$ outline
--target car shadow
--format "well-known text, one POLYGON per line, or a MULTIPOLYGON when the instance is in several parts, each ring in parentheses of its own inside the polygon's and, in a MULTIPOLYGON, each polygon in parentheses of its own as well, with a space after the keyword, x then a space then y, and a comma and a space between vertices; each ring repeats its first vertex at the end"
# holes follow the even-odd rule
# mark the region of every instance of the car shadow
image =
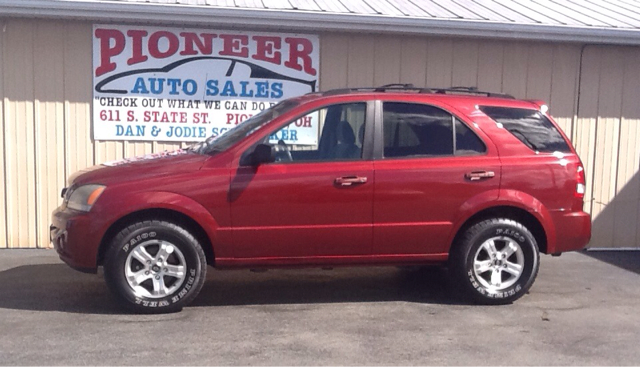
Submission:
POLYGON ((0 272, 0 308, 40 311, 55 311, 77 313, 110 314, 118 314, 122 312, 110 294, 103 280, 95 274, 86 274, 75 271, 63 264, 39 264, 19 266, 0 272))
POLYGON ((255 273, 244 271, 219 271, 213 270, 200 294, 193 302, 192 306, 263 305, 268 304, 303 304, 326 303, 405 301, 423 303, 454 304, 462 302, 450 291, 448 276, 445 269, 440 267, 376 267, 372 268, 338 268, 329 271, 318 269, 286 270, 272 270, 262 273, 255 273))
MULTIPOLYGON (((411 268, 377 267, 373 268, 341 268, 331 271, 316 269, 286 270, 272 270, 262 273, 255 273, 247 271, 221 271, 209 268, 206 282, 200 294, 189 307, 204 307, 238 305, 294 304, 309 304, 355 302, 379 302, 402 301, 425 303, 456 304, 462 302, 450 291, 446 269, 435 267, 411 268)), ((0 308, 39 311, 51 311, 90 314, 127 314, 126 310, 119 306, 107 288, 103 279, 96 275, 79 273, 62 264, 41 264, 20 266, 0 272, 0 308)))
POLYGON ((589 250, 581 252, 585 255, 598 260, 618 267, 625 270, 640 274, 640 251, 607 250, 589 250))

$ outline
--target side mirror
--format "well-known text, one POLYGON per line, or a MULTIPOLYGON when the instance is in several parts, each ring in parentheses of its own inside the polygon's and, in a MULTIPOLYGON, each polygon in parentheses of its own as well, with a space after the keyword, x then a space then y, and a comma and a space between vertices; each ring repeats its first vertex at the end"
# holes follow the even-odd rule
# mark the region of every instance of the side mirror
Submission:
POLYGON ((268 163, 275 162, 276 157, 274 148, 272 145, 264 144, 258 144, 251 155, 251 165, 257 166, 264 163, 268 163))

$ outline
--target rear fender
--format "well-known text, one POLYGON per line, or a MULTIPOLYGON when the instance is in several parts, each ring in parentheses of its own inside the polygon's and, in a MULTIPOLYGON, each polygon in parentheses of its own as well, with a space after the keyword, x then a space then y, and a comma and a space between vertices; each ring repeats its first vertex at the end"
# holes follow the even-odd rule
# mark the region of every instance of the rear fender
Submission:
POLYGON ((452 231, 448 243, 452 244, 456 236, 466 222, 476 214, 484 210, 496 207, 513 207, 521 209, 533 215, 541 225, 546 235, 548 251, 554 250, 556 243, 556 230, 550 213, 546 207, 538 200, 530 195, 520 191, 514 190, 491 190, 476 196, 470 199, 461 206, 461 212, 454 222, 452 231))

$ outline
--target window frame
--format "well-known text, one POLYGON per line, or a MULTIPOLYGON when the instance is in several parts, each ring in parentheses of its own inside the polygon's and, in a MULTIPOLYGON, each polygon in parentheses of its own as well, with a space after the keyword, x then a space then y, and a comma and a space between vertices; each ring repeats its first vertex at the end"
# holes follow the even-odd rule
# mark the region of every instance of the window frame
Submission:
POLYGON ((440 106, 419 101, 385 100, 376 100, 375 109, 375 128, 374 151, 374 159, 379 160, 395 160, 418 159, 441 159, 461 157, 471 157, 484 156, 488 155, 489 146, 474 130, 467 122, 456 114, 440 106), (384 103, 399 103, 415 105, 422 105, 441 110, 451 116, 452 130, 452 134, 453 154, 441 155, 419 155, 392 157, 384 157, 384 103), (456 154, 457 151, 456 120, 458 120, 462 123, 475 135, 485 148, 484 153, 477 152, 474 154, 456 154))
MULTIPOLYGON (((266 129, 260 132, 261 136, 256 142, 242 152, 240 160, 240 166, 250 166, 247 159, 248 155, 252 153, 257 145, 267 143, 270 136, 284 127, 309 114, 332 106, 356 104, 365 104, 365 134, 362 149, 361 159, 336 160, 331 159, 313 160, 284 161, 264 163, 265 165, 294 164, 329 163, 338 163, 361 162, 373 160, 375 120, 375 101, 363 99, 364 100, 343 101, 331 102, 310 108, 302 112, 270 129, 266 129)), ((318 139, 321 138, 322 132, 320 130, 318 139)))

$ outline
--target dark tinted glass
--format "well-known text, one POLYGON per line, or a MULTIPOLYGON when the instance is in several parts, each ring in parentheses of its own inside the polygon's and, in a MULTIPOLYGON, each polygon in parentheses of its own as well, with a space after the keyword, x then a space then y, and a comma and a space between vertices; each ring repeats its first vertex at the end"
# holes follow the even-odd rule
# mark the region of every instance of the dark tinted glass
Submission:
POLYGON ((453 155, 453 143, 452 116, 443 110, 431 106, 418 104, 385 102, 383 117, 384 157, 432 156, 447 155, 453 155))
POLYGON ((570 148, 558 130, 546 116, 536 110, 514 108, 494 107, 485 106, 480 108, 484 113, 497 122, 502 124, 505 129, 506 129, 523 143, 533 150, 541 152, 571 152, 570 148))
POLYGON ((470 155, 482 153, 486 152, 486 147, 479 137, 465 124, 456 118, 456 124, 455 128, 456 134, 456 155, 470 155))

